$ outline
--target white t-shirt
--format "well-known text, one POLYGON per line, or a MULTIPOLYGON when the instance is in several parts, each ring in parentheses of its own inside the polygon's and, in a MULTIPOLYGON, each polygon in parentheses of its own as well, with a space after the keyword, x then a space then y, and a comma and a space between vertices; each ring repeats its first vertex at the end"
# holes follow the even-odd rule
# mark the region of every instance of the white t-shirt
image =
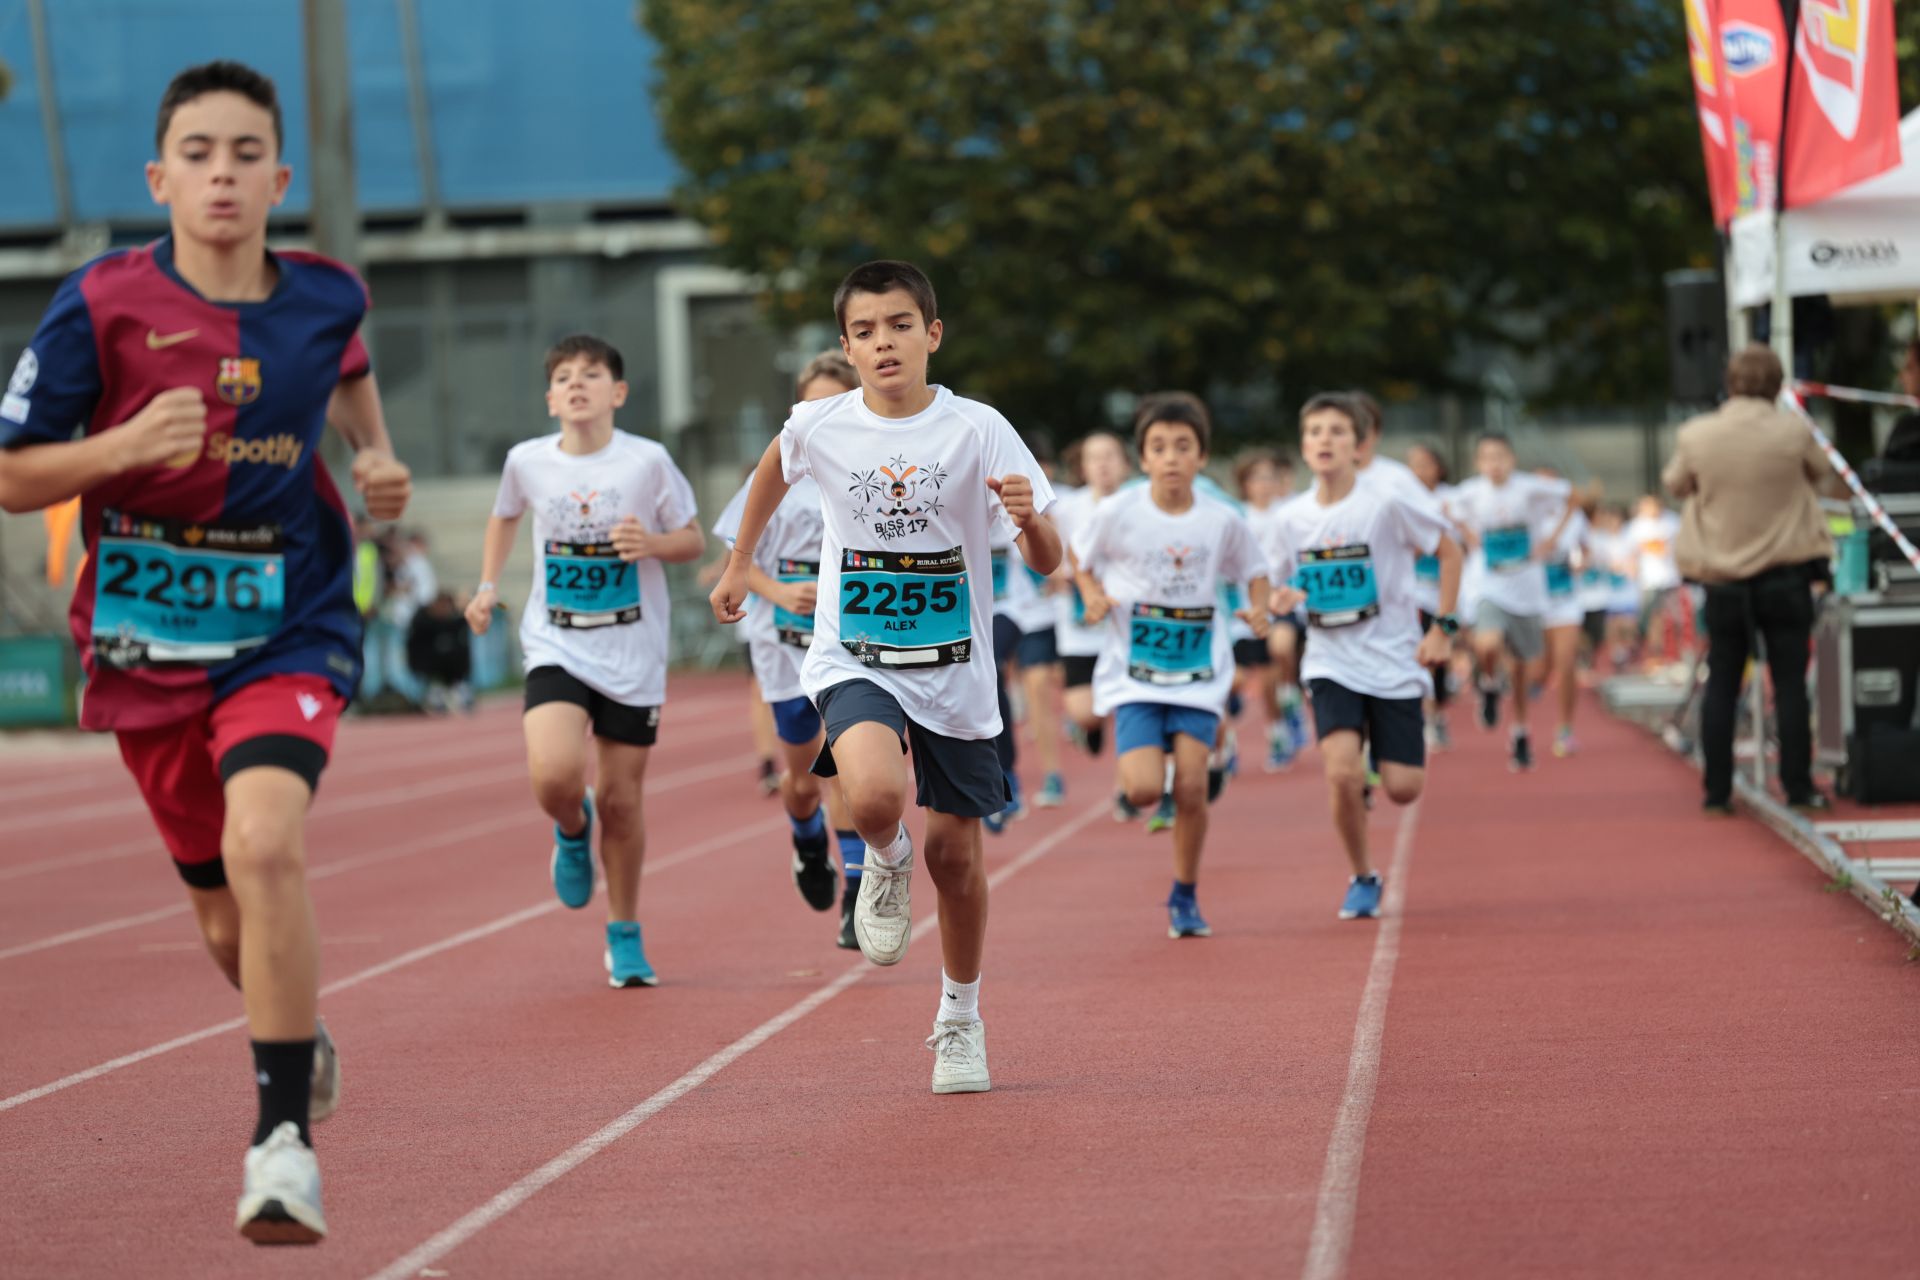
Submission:
POLYGON ((1358 481, 1363 484, 1374 485, 1384 484, 1402 497, 1419 505, 1437 510, 1440 501, 1405 463, 1390 457, 1377 454, 1366 467, 1358 472, 1358 481))
MULTIPOLYGON (((1415 579, 1414 594, 1418 607, 1426 613, 1437 615, 1439 611, 1440 569, 1437 555, 1427 554, 1417 558, 1415 565, 1415 579)), ((1451 534, 1453 521, 1451 513, 1450 502, 1455 487, 1444 484, 1427 491, 1424 485, 1419 486, 1438 507, 1446 521, 1451 534)), ((1455 606, 1460 607, 1461 602, 1458 598, 1455 606)))
MULTIPOLYGON (((811 477, 805 477, 793 484, 770 518, 754 548, 753 563, 765 574, 788 583, 818 579, 824 528, 819 489, 811 477)), ((796 615, 756 595, 740 627, 748 629, 750 661, 764 702, 775 703, 805 696, 800 672, 813 632, 813 618, 796 615)), ((751 477, 723 511, 712 532, 731 546, 735 543, 751 477)))
POLYGON ((1222 579, 1244 585, 1265 570, 1247 521, 1234 508, 1197 492, 1188 511, 1167 513, 1153 501, 1150 485, 1122 490, 1103 502, 1077 532, 1073 550, 1081 565, 1099 581, 1113 605, 1102 625, 1105 643, 1096 663, 1093 684, 1094 712, 1103 715, 1125 703, 1152 703, 1191 707, 1219 715, 1228 700, 1234 671, 1231 641, 1223 613, 1220 586, 1222 579))
POLYGON ((1610 537, 1583 519, 1583 530, 1580 548, 1581 565, 1576 571, 1577 594, 1583 613, 1602 612, 1608 608, 1610 592, 1609 575, 1610 537))
POLYGON ((1055 625, 1052 601, 1046 592, 1047 576, 1035 573, 1026 565, 1016 542, 1010 539, 1003 544, 997 541, 991 550, 995 560, 993 567, 996 590, 994 608, 996 615, 1007 616, 1023 634, 1045 630, 1055 625))
POLYGON ((1584 545, 1589 528, 1585 513, 1576 508, 1570 515, 1546 567, 1548 593, 1547 626, 1578 625, 1585 611, 1579 596, 1579 575, 1574 562, 1584 545))
MULTIPOLYGON (((1105 627, 1086 627, 1077 620, 1083 608, 1077 587, 1053 597, 1056 619, 1057 648, 1062 656, 1097 657, 1105 645, 1105 627)), ((1098 505, 1110 499, 1102 499, 1089 486, 1062 495, 1051 515, 1064 545, 1070 546, 1080 530, 1090 521, 1098 505)))
POLYGON ((860 390, 796 405, 779 438, 784 472, 789 483, 812 474, 823 497, 824 535, 814 637, 801 671, 805 693, 816 700, 826 689, 851 680, 868 679, 895 697, 911 720, 942 736, 971 740, 996 737, 1001 730, 992 647, 991 543, 1012 539, 1016 529, 985 479, 1021 473, 1031 481, 1035 510, 1043 514, 1054 504, 1053 488, 1012 426, 995 410, 936 386, 930 407, 907 419, 888 419, 867 409, 860 390))
POLYGON ((1284 505, 1263 546, 1274 582, 1298 585, 1308 592, 1309 636, 1302 659, 1301 682, 1323 677, 1353 692, 1384 699, 1419 698, 1432 693, 1430 674, 1416 660, 1421 634, 1414 592, 1415 557, 1434 553, 1451 528, 1435 503, 1419 501, 1396 485, 1357 484, 1344 499, 1322 506, 1316 491, 1299 495, 1284 505))
POLYGON ((613 525, 632 515, 648 533, 665 534, 687 527, 697 516, 694 493, 683 475, 660 444, 616 429, 608 446, 588 456, 563 453, 559 433, 524 441, 509 451, 492 514, 515 519, 531 509, 536 560, 532 586, 520 627, 525 669, 554 664, 615 703, 637 707, 661 705, 665 701, 669 638, 669 598, 663 565, 652 557, 628 564, 613 551, 609 541, 613 525))
POLYGON ((1641 591, 1663 590, 1680 585, 1680 577, 1674 554, 1674 543, 1682 526, 1679 518, 1671 512, 1663 511, 1656 517, 1636 516, 1625 526, 1625 531, 1636 552, 1636 582, 1641 591))
POLYGON ((1498 488, 1479 475, 1458 486, 1449 505, 1455 517, 1479 538, 1483 569, 1477 583, 1477 598, 1515 616, 1541 617, 1548 607, 1546 568, 1535 552, 1549 539, 1566 510, 1572 486, 1565 480, 1544 478, 1527 472, 1515 472, 1498 488))

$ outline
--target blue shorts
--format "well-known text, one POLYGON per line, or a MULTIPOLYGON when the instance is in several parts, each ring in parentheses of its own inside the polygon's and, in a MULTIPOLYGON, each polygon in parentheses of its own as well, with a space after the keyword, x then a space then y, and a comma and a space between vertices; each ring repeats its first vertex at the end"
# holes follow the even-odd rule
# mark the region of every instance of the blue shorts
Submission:
POLYGON ((1184 735, 1204 743, 1211 749, 1216 740, 1220 716, 1200 709, 1165 704, 1144 702, 1121 704, 1114 712, 1116 753, 1120 755, 1146 746, 1165 751, 1172 751, 1175 735, 1184 735))
POLYGON ((809 699, 804 696, 770 703, 777 734, 781 741, 791 745, 806 745, 812 743, 820 732, 823 723, 818 711, 809 699))
POLYGON ((1041 629, 1022 633, 1016 647, 1017 658, 1023 668, 1042 667, 1060 662, 1056 639, 1056 629, 1050 626, 1041 629))

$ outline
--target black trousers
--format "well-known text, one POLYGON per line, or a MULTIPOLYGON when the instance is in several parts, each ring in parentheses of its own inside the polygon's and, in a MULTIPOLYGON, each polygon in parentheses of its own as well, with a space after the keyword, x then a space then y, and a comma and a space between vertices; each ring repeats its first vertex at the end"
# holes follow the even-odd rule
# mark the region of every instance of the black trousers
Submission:
POLYGON ((1710 804, 1730 801, 1734 769, 1734 732, 1742 675, 1757 636, 1763 640, 1771 674, 1780 748, 1780 781, 1789 801, 1803 801, 1811 795, 1811 723, 1807 670, 1814 613, 1809 567, 1797 565, 1776 568, 1744 581, 1708 586, 1704 619, 1708 634, 1708 679, 1703 699, 1701 731, 1706 799, 1710 804))

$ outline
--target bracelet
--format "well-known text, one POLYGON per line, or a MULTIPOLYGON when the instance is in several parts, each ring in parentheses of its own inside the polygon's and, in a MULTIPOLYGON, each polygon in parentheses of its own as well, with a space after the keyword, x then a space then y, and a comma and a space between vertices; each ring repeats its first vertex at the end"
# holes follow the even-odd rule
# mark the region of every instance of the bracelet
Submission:
POLYGON ((742 548, 736 544, 732 548, 733 554, 744 555, 750 560, 753 556, 755 548, 742 548))
POLYGON ((497 595, 497 588, 495 583, 491 581, 482 581, 475 587, 475 594, 477 595, 483 592, 495 591, 497 595))

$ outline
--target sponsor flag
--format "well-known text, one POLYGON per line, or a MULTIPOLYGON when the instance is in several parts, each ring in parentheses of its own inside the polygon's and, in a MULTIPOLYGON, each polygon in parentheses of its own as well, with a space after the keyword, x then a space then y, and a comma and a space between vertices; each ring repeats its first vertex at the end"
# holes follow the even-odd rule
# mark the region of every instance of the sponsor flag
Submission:
POLYGON ((1683 0, 1686 16, 1689 53, 1714 222, 1717 227, 1725 227, 1735 212, 1735 174, 1725 77, 1717 38, 1717 0, 1683 0))
POLYGON ((1801 0, 1794 41, 1784 147, 1783 208, 1806 206, 1898 165, 1901 158, 1897 77, 1892 0, 1801 0))
POLYGON ((1785 106, 1789 47, 1786 25, 1779 0, 1718 0, 1718 37, 1729 108, 1730 146, 1734 162, 1736 213, 1777 209, 1780 140, 1785 106))

